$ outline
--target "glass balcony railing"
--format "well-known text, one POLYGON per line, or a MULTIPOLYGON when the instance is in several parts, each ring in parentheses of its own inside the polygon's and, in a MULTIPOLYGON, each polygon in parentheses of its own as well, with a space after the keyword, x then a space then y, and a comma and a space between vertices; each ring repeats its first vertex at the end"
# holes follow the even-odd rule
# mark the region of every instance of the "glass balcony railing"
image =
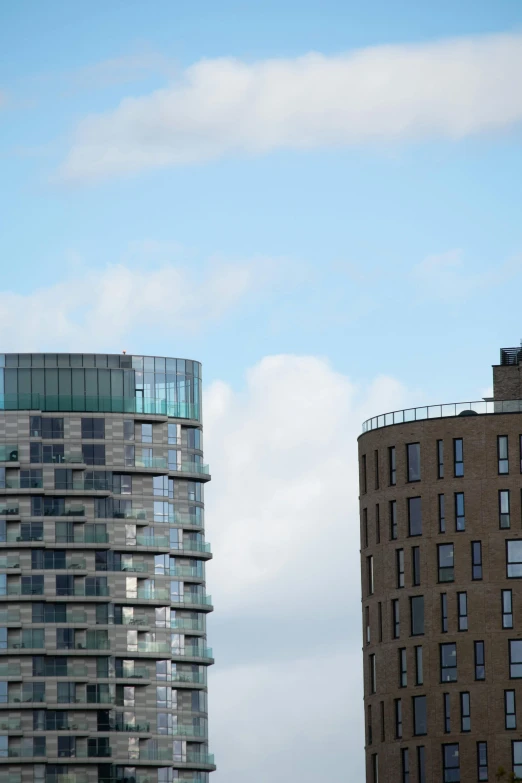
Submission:
POLYGON ((84 664, 73 664, 69 663, 66 671, 66 675, 61 676, 76 677, 83 677, 87 676, 87 666, 84 664))
POLYGON ((19 506, 17 502, 8 502, 0 504, 0 516, 5 517, 3 516, 8 516, 19 515, 19 506))
POLYGON ((0 558, 0 569, 7 569, 20 568, 19 556, 5 556, 0 558))
POLYGON ((66 596, 70 596, 101 597, 109 595, 109 587, 102 585, 75 585, 71 587, 56 588, 56 595, 61 597, 66 596))
POLYGON ((18 445, 14 444, 0 444, 0 462, 18 462, 19 456, 18 445))
POLYGON ((24 748, 19 747, 15 748, 9 747, 7 753, 7 757, 22 758, 45 757, 45 751, 41 751, 36 749, 24 748))
POLYGON ((131 617, 127 617, 122 614, 121 622, 117 623, 115 621, 114 625, 137 626, 143 626, 145 625, 154 624, 153 619, 149 620, 146 615, 135 615, 131 617))
MULTIPOLYGON (((169 548, 169 538, 165 536, 144 536, 136 535, 136 545, 140 546, 155 547, 164 547, 169 548)), ((130 544, 130 541, 127 541, 127 544, 130 544)))
POLYGON ((138 588, 137 591, 128 591, 126 598, 136 598, 143 600, 153 600, 170 601, 170 591, 165 588, 154 588, 145 587, 141 588, 138 588))
POLYGON ((206 727, 194 725, 186 724, 178 724, 173 726, 172 733, 177 736, 188 736, 202 738, 206 738, 208 733, 206 727))
POLYGON ((67 611, 66 623, 87 623, 87 612, 79 610, 77 611, 67 611))
POLYGON ((200 411, 199 404, 186 402, 174 402, 159 398, 139 397, 117 397, 82 395, 5 394, 0 394, 0 410, 27 410, 49 412, 97 412, 159 415, 177 418, 199 419, 200 411))
POLYGON ((55 489, 61 491, 112 491, 112 482, 100 479, 94 480, 83 480, 68 482, 63 482, 55 481, 55 489))
POLYGON ((209 475, 209 465, 199 463, 195 462, 182 462, 180 467, 179 465, 177 469, 183 472, 197 473, 207 475, 209 475))
POLYGON ((148 572, 148 564, 144 563, 121 563, 117 564, 114 564, 107 568, 108 571, 112 571, 136 573, 144 573, 148 572))
POLYGON ((68 753, 68 757, 77 758, 104 758, 112 756, 112 747, 97 747, 99 748, 94 748, 82 749, 84 748, 77 749, 68 753))
POLYGON ((0 731, 21 730, 21 718, 0 718, 0 731))
POLYGON ((212 606, 212 599, 210 595, 185 593, 184 595, 172 595, 170 599, 172 603, 182 603, 186 605, 199 605, 212 606))
POLYGON ((109 731, 122 732, 142 732, 146 733, 150 732, 150 722, 142 722, 140 723, 111 723, 108 729, 109 731))
POLYGON ((44 517, 56 517, 85 516, 85 505, 81 504, 72 504, 64 508, 57 506, 56 507, 44 508, 44 517))
POLYGON ((45 703, 46 698, 45 694, 35 693, 30 693, 19 691, 9 691, 8 696, 9 702, 14 703, 21 703, 25 704, 32 703, 45 703))
POLYGON ((172 682, 180 682, 196 684, 206 684, 206 674, 197 672, 189 671, 180 671, 178 670, 173 672, 168 676, 166 678, 167 681, 172 682))
POLYGON ((128 645, 127 649, 130 653, 134 651, 148 653, 161 653, 170 654, 171 648, 169 642, 160 642, 138 641, 136 645, 128 645))
POLYGON ((0 783, 22 783, 22 779, 21 772, 13 772, 9 773, 0 775, 0 783))
POLYGON ((131 759, 134 758, 141 760, 148 760, 155 761, 159 760, 172 761, 173 755, 172 748, 171 750, 154 748, 141 748, 135 754, 131 752, 129 755, 131 759))
POLYGON ((20 614, 19 610, 0 610, 0 624, 16 623, 20 622, 20 614))
POLYGON ((195 619, 193 618, 171 618, 171 622, 170 625, 171 629, 189 630, 196 631, 204 631, 204 621, 200 618, 195 619))
POLYGON ((169 576, 181 577, 198 578, 203 579, 204 575, 201 568, 189 566, 173 566, 168 571, 169 576))
POLYGON ((45 783, 88 783, 88 775, 85 773, 78 772, 74 773, 70 773, 57 775, 47 773, 45 779, 45 783))
POLYGON ((186 761, 193 764, 214 765, 214 754, 187 753, 186 757, 186 761))
POLYGON ((0 481, 0 490, 11 489, 37 489, 43 487, 43 478, 8 478, 0 481))
POLYGON ((213 653, 212 648, 205 647, 201 646, 186 646, 182 648, 172 648, 172 657, 179 656, 191 657, 208 658, 213 658, 213 653))
POLYGON ((210 543, 205 542, 201 541, 189 540, 188 541, 184 541, 182 545, 178 547, 171 547, 174 549, 178 549, 179 551, 192 552, 201 552, 210 553, 211 549, 210 543))
POLYGON ((163 457, 135 457, 133 465, 127 465, 127 467, 150 468, 157 468, 167 470, 167 459, 163 457))
POLYGON ((19 676, 21 671, 19 663, 0 663, 0 677, 19 676))
POLYGON ((33 728, 33 731, 44 731, 48 732, 61 731, 80 731, 84 732, 89 730, 89 724, 85 721, 71 719, 67 723, 60 725, 56 726, 49 726, 43 725, 33 728))
POLYGON ((104 544, 109 542, 109 536, 106 532, 100 531, 92 532, 87 531, 70 534, 55 534, 55 542, 58 543, 91 544, 104 544))
POLYGON ((169 516, 168 521, 171 524, 176 524, 186 526, 203 527, 204 522, 203 517, 197 517, 195 514, 179 512, 175 512, 174 514, 169 516))
POLYGON ((129 670, 123 669, 122 671, 116 672, 116 678, 123 679, 150 679, 150 672, 148 668, 139 666, 134 666, 134 668, 129 670))

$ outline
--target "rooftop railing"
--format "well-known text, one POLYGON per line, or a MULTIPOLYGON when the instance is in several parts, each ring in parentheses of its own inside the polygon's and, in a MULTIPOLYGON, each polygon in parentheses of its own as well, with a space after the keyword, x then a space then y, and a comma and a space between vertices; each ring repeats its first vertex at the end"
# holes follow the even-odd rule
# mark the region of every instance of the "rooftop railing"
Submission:
POLYGON ((173 402, 158 398, 93 396, 25 394, 0 394, 0 410, 20 410, 77 412, 97 412, 159 415, 177 418, 199 419, 200 413, 200 404, 184 402, 173 402))
POLYGON ((522 400, 482 400, 478 401, 453 403, 423 406, 399 410, 375 416, 365 421, 362 429, 364 433, 387 426, 439 418, 488 414, 511 413, 522 413, 522 400))

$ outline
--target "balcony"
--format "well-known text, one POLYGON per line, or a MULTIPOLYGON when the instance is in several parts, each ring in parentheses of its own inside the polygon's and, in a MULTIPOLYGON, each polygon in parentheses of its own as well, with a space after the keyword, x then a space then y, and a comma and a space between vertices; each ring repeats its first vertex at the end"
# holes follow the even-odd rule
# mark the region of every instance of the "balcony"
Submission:
POLYGON ((85 517, 85 505, 81 504, 72 504, 64 508, 59 506, 44 508, 43 515, 45 517, 69 517, 73 516, 78 517, 85 517))
POLYGON ((78 773, 72 773, 56 775, 51 774, 47 772, 45 779, 45 783, 88 783, 88 775, 85 773, 76 772, 78 773))
POLYGON ((0 721, 0 731, 17 731, 21 729, 21 718, 9 718, 5 719, 1 718, 0 721))
POLYGON ((3 490, 38 489, 43 488, 43 478, 31 478, 10 478, 0 481, 0 492, 3 490))
POLYGON ((176 736, 188 736, 192 737, 205 738, 209 735, 206 727, 187 724, 178 724, 172 727, 172 734, 176 736))
POLYGON ((8 543, 17 542, 15 543, 26 542, 43 542, 43 533, 22 533, 18 530, 8 530, 6 534, 5 541, 8 543))
POLYGON ((45 753, 39 753, 32 749, 28 748, 15 748, 9 747, 7 753, 7 757, 12 758, 43 758, 47 755, 45 753))
POLYGON ((143 457, 141 458, 135 457, 134 463, 130 465, 126 465, 126 467, 149 468, 159 468, 157 469, 167 470, 167 459, 163 457, 155 457, 147 458, 143 457))
POLYGON ((0 677, 20 676, 21 671, 19 663, 0 663, 0 677))
POLYGON ((130 564, 124 563, 120 563, 120 564, 107 567, 107 571, 119 572, 136 573, 147 573, 149 569, 148 568, 148 564, 144 563, 134 563, 130 564))
POLYGON ((194 658, 206 658, 213 659, 213 652, 212 648, 205 647, 197 645, 195 646, 185 646, 184 648, 172 649, 172 657, 181 656, 189 657, 194 658))
POLYGON ((51 570, 55 571, 68 569, 73 570, 86 570, 86 559, 79 557, 73 556, 66 559, 65 564, 44 562, 45 560, 40 564, 32 569, 36 571, 41 570, 51 570))
POLYGON ((86 721, 72 719, 67 722, 68 723, 63 725, 45 726, 33 728, 33 731, 38 732, 42 731, 45 732, 70 731, 75 731, 88 732, 93 730, 86 721))
POLYGON ((167 676, 166 680, 170 682, 180 682, 194 684, 199 684, 203 685, 206 684, 206 674, 202 673, 189 671, 186 672, 182 671, 174 671, 176 672, 171 672, 170 676, 167 676))
POLYGON ((186 542, 183 542, 183 545, 179 547, 177 551, 194 552, 210 553, 211 549, 210 547, 210 543, 199 541, 190 540, 186 542))
POLYGON ((142 642, 138 641, 136 645, 128 645, 127 650, 129 652, 158 653, 170 655, 171 649, 171 645, 167 642, 152 642, 144 641, 142 642))
POLYGON ((8 692, 8 699, 10 703, 21 703, 25 704, 34 703, 36 704, 41 703, 45 703, 46 699, 45 694, 41 694, 25 693, 20 690, 14 690, 8 692))
POLYGON ((68 544, 66 543, 83 544, 104 544, 109 543, 109 535, 103 531, 89 532, 85 531, 72 534, 72 535, 64 534, 66 535, 55 535, 55 543, 68 544))
POLYGON ((134 724, 130 723, 116 724, 118 723, 111 723, 108 728, 100 728, 99 731, 127 732, 135 732, 150 733, 150 722, 143 722, 134 724))
POLYGON ((0 516, 4 517, 5 516, 15 516, 19 515, 19 504, 16 502, 8 502, 0 504, 0 516))
POLYGON ((171 629, 187 630, 198 631, 204 631, 204 623, 202 618, 195 619, 193 618, 171 618, 171 622, 170 625, 171 629))
MULTIPOLYGON (((170 548, 169 538, 165 536, 144 536, 136 535, 136 545, 140 546, 170 548)), ((127 545, 131 545, 131 541, 126 541, 127 545)))
POLYGON ((212 606, 212 599, 210 595, 185 593, 184 595, 172 595, 170 599, 171 603, 179 603, 187 605, 202 606, 212 606))
POLYGON ((133 670, 117 672, 115 676, 118 679, 150 679, 150 670, 146 667, 134 666, 133 670))
POLYGON ((196 473, 206 475, 210 475, 209 465, 202 464, 195 462, 184 462, 176 469, 183 472, 196 473))
POLYGON ((19 462, 19 456, 18 445, 12 444, 0 444, 0 462, 19 462))
POLYGON ((64 491, 99 492, 112 492, 112 484, 107 480, 98 479, 94 480, 80 480, 69 482, 61 482, 59 481, 55 482, 55 490, 66 492, 64 491))
POLYGON ((68 650, 110 650, 110 641, 101 639, 99 640, 87 640, 71 642, 69 645, 64 645, 60 647, 53 646, 52 644, 47 644, 46 649, 53 652, 57 652, 57 654, 64 653, 68 650))
POLYGON ((170 591, 165 588, 153 588, 144 587, 142 588, 138 588, 137 591, 129 591, 125 597, 131 599, 136 598, 140 600, 161 601, 170 601, 170 591))
POLYGON ((143 626, 147 625, 154 624, 154 618, 149 618, 145 615, 135 615, 132 617, 128 617, 122 616, 122 620, 121 623, 114 623, 114 625, 137 626, 143 626))
POLYGON ((204 579, 204 575, 201 568, 194 567, 188 566, 176 566, 170 568, 167 573, 167 575, 177 577, 184 577, 191 578, 204 579))
POLYGON ((203 517, 198 517, 194 514, 184 513, 180 512, 176 512, 169 517, 169 523, 174 524, 185 526, 203 527, 203 517))
POLYGON ((102 597, 109 596, 109 587, 102 585, 94 585, 88 586, 82 584, 71 587, 56 588, 56 597, 102 597))
POLYGON ((0 624, 19 623, 20 621, 20 614, 19 610, 0 610, 0 624))
POLYGON ((77 611, 73 611, 67 612, 67 616, 66 621, 68 623, 87 623, 87 612, 79 610, 77 611))
POLYGON ((82 678, 87 677, 88 673, 87 666, 83 664, 73 664, 69 663, 67 669, 67 673, 59 676, 76 677, 80 677, 82 678))
POLYGON ((20 568, 19 556, 5 556, 0 558, 0 569, 11 569, 20 568))

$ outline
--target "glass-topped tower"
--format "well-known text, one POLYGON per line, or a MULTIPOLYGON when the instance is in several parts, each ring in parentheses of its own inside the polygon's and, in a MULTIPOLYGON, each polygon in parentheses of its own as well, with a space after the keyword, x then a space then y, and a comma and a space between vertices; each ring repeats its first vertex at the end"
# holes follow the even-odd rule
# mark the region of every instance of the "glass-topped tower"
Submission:
POLYGON ((194 361, 173 358, 104 354, 6 354, 0 356, 0 783, 171 783, 207 783, 215 764, 208 750, 206 669, 214 661, 207 645, 206 618, 213 606, 205 590, 205 562, 212 557, 204 533, 204 484, 211 479, 203 460, 201 414, 201 365, 194 361))

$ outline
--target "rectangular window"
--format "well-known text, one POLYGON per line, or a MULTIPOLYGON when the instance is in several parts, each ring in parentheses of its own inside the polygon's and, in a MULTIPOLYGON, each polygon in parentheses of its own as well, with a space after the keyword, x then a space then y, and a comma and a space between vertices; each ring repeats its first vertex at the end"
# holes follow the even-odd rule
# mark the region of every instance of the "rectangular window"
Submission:
POLYGON ((407 687, 407 655, 406 648, 400 648, 398 652, 399 652, 399 687, 407 687))
POLYGON ((378 755, 376 754, 372 754, 372 783, 379 783, 378 764, 378 755))
POLYGON ((423 684, 423 646, 415 646, 415 684, 418 686, 423 684))
POLYGON ((405 588, 405 580, 404 557, 404 549, 396 549, 396 584, 397 588, 405 588))
POLYGON ((371 745, 373 740, 372 721, 372 709, 371 705, 368 705, 367 710, 367 745, 371 745))
POLYGON ((502 629, 509 629, 513 628, 513 615, 512 594, 512 590, 501 590, 502 614, 502 629))
POLYGON ((444 494, 438 494, 438 507, 439 529, 440 534, 446 532, 445 505, 445 498, 444 494))
POLYGON ((437 440, 437 476, 439 479, 444 478, 444 440, 437 440))
POLYGON ((442 746, 443 754, 443 783, 459 783, 460 779, 459 745, 457 743, 453 744, 447 744, 442 746))
POLYGON ((370 609, 367 605, 367 607, 365 607, 365 616, 366 638, 366 644, 369 645, 370 643, 371 632, 370 629, 370 609))
POLYGON ((417 746, 417 769, 418 783, 426 783, 426 769, 425 750, 425 746, 417 746))
POLYGON ((481 580, 483 575, 482 572, 482 549, 480 540, 471 542, 472 562, 472 580, 481 580))
POLYGON ((413 720, 414 736, 423 736, 427 734, 427 713, 426 696, 416 696, 412 698, 413 706, 413 720))
POLYGON ((468 631, 468 613, 467 592, 458 592, 457 595, 458 621, 458 631, 468 631))
POLYGON ((509 730, 517 728, 516 713, 516 696, 514 690, 505 690, 504 693, 505 715, 505 729, 509 730))
POLYGON ((509 473, 508 445, 508 436, 497 436, 498 469, 498 473, 504 475, 509 473))
POLYGON ((408 498, 408 524, 409 536, 418 536, 422 534, 422 512, 421 497, 414 497, 412 498, 408 498))
POLYGON ((414 443, 406 445, 407 453, 407 478, 408 482, 420 481, 420 443, 414 443))
POLYGON ((507 578, 522 578, 522 540, 506 540, 507 578))
POLYGON ((440 644, 440 668, 441 666, 440 676, 441 682, 453 682, 457 681, 457 652, 456 643, 447 643, 443 644, 440 644))
POLYGON ((512 741, 512 752, 513 772, 515 776, 520 778, 522 775, 522 741, 512 741))
POLYGON ((412 582, 413 586, 419 586, 421 582, 420 563, 420 547, 416 546, 412 548, 412 582))
POLYGON ((366 494, 367 490, 367 472, 366 459, 366 455, 362 455, 361 460, 361 494, 366 494))
POLYGON ((455 477, 462 477, 464 474, 463 446, 463 440, 460 438, 458 438, 453 440, 454 448, 454 473, 455 477))
POLYGON ((443 703, 444 725, 444 733, 451 733, 451 701, 449 693, 443 693, 443 703))
POLYGON ((369 657, 370 684, 370 693, 373 694, 376 692, 376 663, 375 654, 370 654, 369 657))
POLYGON ((510 528, 510 494, 509 490, 499 490, 498 496, 499 498, 499 528, 510 528))
POLYGON ((510 676, 511 679, 522 678, 522 640, 509 640, 509 654, 510 676))
POLYGON ((423 635, 424 633, 424 596, 412 596, 410 599, 410 615, 411 625, 410 627, 412 636, 423 635))
POLYGON ((124 440, 130 441, 134 441, 135 435, 135 429, 134 420, 124 420, 123 424, 124 430, 124 440))
POLYGON ((474 656, 475 678, 478 681, 485 680, 485 652, 484 641, 474 641, 474 656))
POLYGON ((362 511, 362 516, 363 538, 363 545, 366 549, 368 546, 368 525, 367 510, 365 507, 362 511))
POLYGON ((461 692, 460 695, 461 729, 462 732, 467 732, 471 731, 470 701, 470 692, 461 692))
POLYGON ((438 554, 438 582, 454 582, 454 546, 452 542, 448 544, 441 544, 437 546, 438 554))
POLYGON ((101 444, 82 444, 82 454, 84 463, 90 465, 105 465, 105 445, 101 444))
POLYGON ((374 450, 374 487, 377 491, 379 488, 379 454, 378 450, 374 450))
POLYGON ((402 703, 401 699, 394 699, 395 715, 395 737, 398 739, 402 738, 403 734, 402 713, 402 703))
POLYGON ((82 439, 105 439, 105 422, 103 418, 81 418, 81 433, 82 439))
POLYGON ((465 515, 464 492, 455 493, 455 530, 458 532, 465 530, 465 515))
POLYGON ((378 602, 378 618, 379 638, 379 642, 383 642, 383 633, 382 612, 382 602, 378 602))
POLYGON ((448 633, 448 619, 447 598, 447 593, 441 593, 441 633, 448 633))
POLYGON ((367 577, 368 595, 372 595, 374 592, 374 573, 373 560, 373 556, 369 556, 366 558, 367 564, 367 577))
POLYGON ((396 540, 398 536, 397 513, 397 505, 395 500, 391 500, 389 505, 390 519, 390 540, 396 540))
POLYGON ((384 703, 382 700, 380 703, 380 730, 381 742, 385 742, 385 714, 384 703))
POLYGON ((392 638, 399 638, 400 634, 400 612, 399 603, 398 599, 392 599, 392 638))
POLYGON ((394 446, 388 448, 389 466, 389 483, 392 487, 396 485, 396 450, 394 446))
POLYGON ((401 765, 402 779, 402 783, 409 783, 410 779, 409 770, 409 752, 408 748, 401 748, 401 765))
POLYGON ((477 765, 478 781, 488 781, 488 765, 487 742, 483 741, 477 743, 477 765))
POLYGON ((376 504, 375 509, 375 527, 376 543, 379 544, 380 542, 380 508, 379 504, 376 504))

